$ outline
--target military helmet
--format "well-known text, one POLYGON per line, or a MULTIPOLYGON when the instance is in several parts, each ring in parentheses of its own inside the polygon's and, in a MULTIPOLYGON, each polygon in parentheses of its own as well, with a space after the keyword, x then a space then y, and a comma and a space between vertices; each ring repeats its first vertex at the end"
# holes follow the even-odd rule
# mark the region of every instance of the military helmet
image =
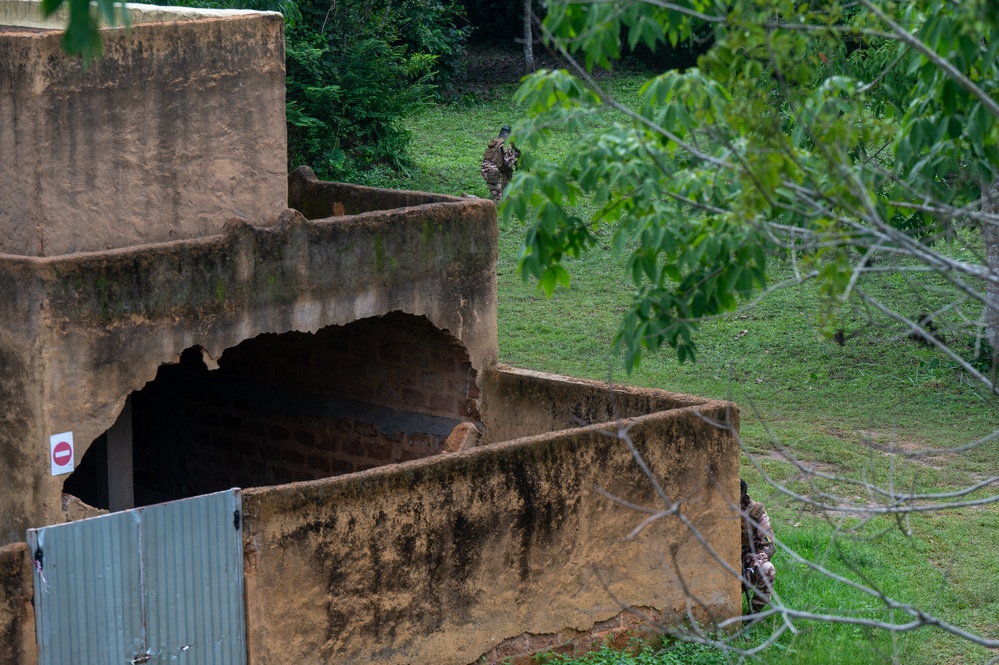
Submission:
POLYGON ((503 126, 500 131, 498 136, 501 138, 505 138, 509 136, 512 130, 510 126, 503 126))

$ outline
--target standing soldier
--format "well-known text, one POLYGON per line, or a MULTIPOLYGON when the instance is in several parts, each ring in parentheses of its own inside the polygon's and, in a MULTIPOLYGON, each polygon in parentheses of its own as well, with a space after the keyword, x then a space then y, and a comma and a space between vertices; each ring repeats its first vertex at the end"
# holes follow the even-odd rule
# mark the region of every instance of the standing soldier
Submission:
POLYGON ((494 202, 498 205, 504 188, 510 181, 518 159, 521 153, 511 144, 507 147, 505 143, 511 132, 511 127, 503 126, 500 131, 499 135, 491 140, 483 155, 480 172, 486 183, 494 202))
POLYGON ((775 569, 770 560, 775 551, 773 532, 768 515, 762 503, 753 501, 748 494, 748 486, 746 481, 740 479, 741 496, 740 501, 743 527, 742 532, 742 556, 744 585, 748 594, 751 588, 753 593, 750 603, 750 613, 755 614, 760 612, 769 601, 775 578, 775 569))

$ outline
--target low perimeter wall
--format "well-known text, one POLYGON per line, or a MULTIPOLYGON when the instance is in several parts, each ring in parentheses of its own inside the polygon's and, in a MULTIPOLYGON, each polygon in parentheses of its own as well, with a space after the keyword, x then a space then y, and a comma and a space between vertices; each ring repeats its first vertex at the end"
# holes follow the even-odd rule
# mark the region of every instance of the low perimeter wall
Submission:
MULTIPOLYGON (((500 661, 561 645, 590 647, 595 636, 630 624, 628 608, 668 623, 683 619, 688 604, 679 575, 695 599, 696 615, 704 622, 740 613, 740 585, 674 516, 656 521, 632 540, 622 540, 647 516, 613 503, 597 487, 635 504, 664 508, 623 441, 609 434, 616 425, 597 425, 494 444, 459 453, 310 483, 246 490, 243 494, 248 646, 251 665, 310 662, 459 664, 500 661)), ((721 420, 731 413, 731 404, 710 402, 622 421, 671 500, 683 500, 683 511, 721 558, 736 567, 739 556, 739 521, 728 503, 738 492, 738 446, 731 433, 708 424, 700 414, 721 420)))
MULTIPOLYGON (((516 420, 523 429, 558 427, 562 421, 616 406, 622 414, 645 407, 670 409, 611 423, 555 431, 320 481, 242 490, 248 662, 252 665, 316 663, 381 663, 455 665, 474 663, 531 663, 530 654, 551 649, 574 654, 597 647, 605 639, 627 639, 632 629, 654 629, 686 620, 689 594, 696 619, 707 624, 737 615, 741 610, 740 584, 719 561, 738 567, 740 521, 730 502, 738 493, 738 410, 730 404, 641 389, 620 388, 612 392, 598 383, 503 368, 490 372, 485 385, 494 410, 520 410, 516 420), (634 504, 660 509, 666 508, 624 442, 614 434, 624 426, 670 501, 676 501, 707 546, 673 515, 654 522, 629 541, 625 538, 647 515, 610 501, 600 490, 634 504), (733 429, 718 428, 708 421, 728 419, 733 429)), ((28 546, 19 543, 0 548, 0 664, 33 665, 37 662, 32 605, 32 579, 28 546)))

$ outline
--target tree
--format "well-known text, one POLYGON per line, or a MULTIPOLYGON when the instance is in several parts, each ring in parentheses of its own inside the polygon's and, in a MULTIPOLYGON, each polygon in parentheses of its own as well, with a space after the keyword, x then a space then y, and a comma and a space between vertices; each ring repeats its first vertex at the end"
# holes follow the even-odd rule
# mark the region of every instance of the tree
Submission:
MULTIPOLYGON (((690 336, 698 319, 733 310, 741 300, 766 287, 767 254, 793 251, 827 290, 832 306, 853 296, 873 257, 907 256, 934 270, 945 267, 956 287, 983 305, 983 295, 964 280, 996 285, 995 267, 950 259, 930 242, 971 226, 990 226, 989 198, 981 196, 996 179, 999 104, 990 96, 997 74, 996 43, 988 39, 995 20, 980 3, 910 3, 900 25, 871 3, 862 3, 863 10, 845 14, 837 2, 781 7, 784 3, 737 2, 717 15, 702 13, 699 1, 684 6, 637 1, 551 4, 545 24, 548 36, 567 56, 582 52, 586 64, 577 77, 562 71, 539 72, 518 91, 533 118, 517 127, 517 140, 528 145, 542 141, 552 123, 561 123, 578 135, 572 157, 564 164, 535 163, 517 177, 504 213, 530 222, 522 267, 548 291, 568 279, 560 260, 583 252, 594 243, 593 228, 610 223, 620 250, 630 246, 630 268, 638 293, 618 336, 633 367, 644 349, 654 351, 667 342, 683 359, 692 358, 696 348, 690 336), (647 82, 639 109, 626 108, 605 94, 589 73, 594 65, 606 66, 621 53, 620 30, 626 26, 631 44, 684 39, 698 20, 714 24, 717 42, 694 70, 668 72, 647 82), (569 206, 581 195, 592 195, 597 211, 586 221, 570 213, 569 206), (629 120, 590 132, 588 123, 612 109, 629 120), (885 66, 876 77, 864 79, 874 61, 885 66), (930 40, 956 64, 926 44, 930 40)), ((825 332, 834 331, 836 308, 831 306, 825 332)), ((918 322, 898 321, 920 334, 918 322)))
POLYGON ((534 61, 533 50, 533 44, 534 40, 532 24, 533 22, 533 9, 532 11, 533 0, 524 0, 523 9, 523 30, 524 50, 525 72, 530 73, 536 70, 534 61))
MULTIPOLYGON (((667 344, 682 362, 696 358, 695 332, 700 322, 735 311, 776 286, 768 281, 768 266, 776 256, 793 263, 797 282, 816 281, 827 302, 817 326, 829 338, 844 343, 844 311, 856 304, 934 347, 995 394, 999 324, 999 14, 988 0, 890 2, 881 0, 792 2, 785 0, 555 0, 548 3, 542 36, 573 63, 574 71, 540 71, 527 79, 516 94, 531 116, 514 127, 514 140, 527 149, 502 206, 503 217, 527 222, 520 265, 548 294, 571 280, 564 259, 582 256, 598 242, 598 231, 606 225, 616 250, 627 257, 627 276, 636 290, 615 337, 629 370, 667 344), (602 89, 594 68, 610 68, 626 47, 676 45, 708 26, 715 42, 693 69, 665 72, 645 82, 637 105, 625 106, 602 89), (867 287, 873 276, 894 273, 912 289, 914 306, 932 305, 928 311, 897 311, 867 287), (531 152, 557 128, 572 134, 574 142, 564 162, 537 160, 531 152), (951 240, 982 232, 987 250, 983 257, 960 254, 951 240), (933 322, 947 321, 945 334, 933 322), (957 343, 971 337, 973 349, 957 343)), ((810 468, 788 455, 811 488, 806 494, 763 474, 779 494, 826 512, 898 516, 900 526, 906 514, 999 502, 997 475, 956 492, 917 492, 810 468), (861 488, 868 500, 852 499, 842 488, 861 488)), ((786 617, 781 632, 797 619, 853 622, 898 632, 929 624, 996 649, 999 641, 978 636, 898 601, 871 585, 835 576, 877 598, 905 619, 869 622, 841 615, 798 612, 778 599, 769 611, 786 617)), ((653 518, 680 515, 679 499, 663 496, 664 508, 647 508, 653 518)), ((793 559, 831 576, 830 570, 789 550, 793 559)), ((998 432, 965 447, 979 448, 999 436, 998 432)))

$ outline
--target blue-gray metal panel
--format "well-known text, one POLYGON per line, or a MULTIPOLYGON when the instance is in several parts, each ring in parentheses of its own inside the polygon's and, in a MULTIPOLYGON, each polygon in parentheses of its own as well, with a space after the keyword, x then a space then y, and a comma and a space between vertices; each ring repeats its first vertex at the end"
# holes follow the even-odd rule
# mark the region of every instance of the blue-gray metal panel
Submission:
POLYGON ((147 648, 151 663, 195 665, 243 665, 246 661, 242 542, 241 520, 237 521, 233 515, 241 509, 239 490, 228 491, 140 509, 142 513, 142 549, 147 618, 147 648))
POLYGON ((28 530, 28 541, 34 558, 42 560, 34 566, 34 602, 40 665, 128 665, 135 654, 142 652, 144 643, 140 562, 138 554, 140 537, 139 516, 131 512, 122 512, 66 524, 28 530))

